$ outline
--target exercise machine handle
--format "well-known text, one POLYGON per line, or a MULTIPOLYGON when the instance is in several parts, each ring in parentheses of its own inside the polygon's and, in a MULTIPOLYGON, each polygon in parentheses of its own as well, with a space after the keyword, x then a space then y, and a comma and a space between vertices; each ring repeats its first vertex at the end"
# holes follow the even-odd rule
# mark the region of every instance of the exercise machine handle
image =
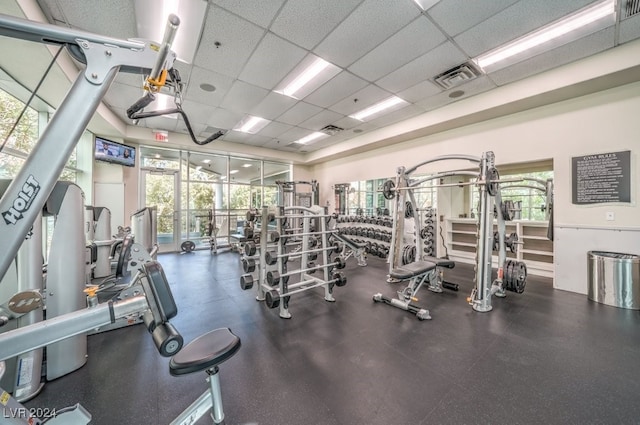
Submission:
POLYGON ((168 18, 163 40, 159 50, 159 54, 150 74, 149 79, 155 82, 160 80, 164 71, 166 70, 166 60, 171 50, 171 46, 175 38, 180 22, 179 17, 174 14, 170 14, 168 18))

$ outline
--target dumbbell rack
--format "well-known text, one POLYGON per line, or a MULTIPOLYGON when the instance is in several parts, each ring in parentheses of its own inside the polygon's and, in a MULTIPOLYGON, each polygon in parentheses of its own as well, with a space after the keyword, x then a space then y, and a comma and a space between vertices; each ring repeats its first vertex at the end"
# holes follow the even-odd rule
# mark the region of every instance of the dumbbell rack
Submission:
POLYGON ((335 228, 339 234, 346 235, 358 243, 366 243, 366 252, 371 255, 386 259, 388 255, 391 238, 391 233, 392 221, 390 217, 386 216, 343 215, 337 217, 335 228))
POLYGON ((259 237, 245 244, 243 263, 246 274, 241 277, 241 289, 250 289, 257 282, 257 301, 264 301, 269 308, 279 307, 279 317, 290 318, 289 305, 291 296, 320 286, 325 289, 324 300, 334 302, 333 293, 334 286, 344 286, 347 281, 343 274, 333 269, 344 269, 344 261, 339 257, 332 263, 330 256, 331 251, 338 253, 340 249, 339 245, 329 245, 329 234, 333 232, 327 229, 327 223, 331 216, 326 213, 326 208, 314 206, 310 207, 278 207, 276 211, 263 206, 259 237), (300 266, 298 270, 288 271, 288 262, 300 260, 300 266), (287 223, 300 223, 301 227, 289 228, 287 223), (268 223, 275 223, 275 230, 268 230, 268 223), (321 256, 322 263, 318 265, 314 262, 321 256), (320 277, 311 276, 318 271, 322 273, 320 277))

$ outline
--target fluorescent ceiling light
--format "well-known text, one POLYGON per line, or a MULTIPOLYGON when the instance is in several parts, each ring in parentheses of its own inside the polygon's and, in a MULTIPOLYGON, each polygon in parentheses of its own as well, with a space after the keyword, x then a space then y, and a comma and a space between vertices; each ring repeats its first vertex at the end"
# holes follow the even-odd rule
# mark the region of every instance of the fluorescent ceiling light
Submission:
POLYGON ((240 121, 233 129, 233 130, 251 134, 255 134, 271 122, 263 118, 249 115, 248 115, 240 121))
POLYGON ((313 55, 309 55, 276 87, 275 92, 297 99, 302 99, 339 73, 341 68, 331 64, 323 59, 313 55))
POLYGON ((199 0, 134 0, 138 37, 160 43, 163 38, 168 16, 172 13, 180 17, 180 24, 174 41, 171 49, 176 52, 178 59, 187 63, 192 63, 199 43, 207 10, 207 1, 199 0))
POLYGON ((252 166, 252 164, 248 163, 246 163, 242 165, 242 167, 247 168, 252 166))
POLYGON ((582 9, 562 19, 541 28, 493 50, 481 55, 474 59, 475 63, 486 72, 488 68, 497 69, 523 60, 538 54, 542 51, 557 47, 600 30, 615 23, 615 0, 602 0, 582 9), (494 66, 501 62, 508 62, 499 66, 494 66))
POLYGON ((202 166, 196 166, 195 169, 195 171, 200 171, 202 168, 202 166))
POLYGON ((234 170, 230 170, 229 174, 230 172, 230 174, 234 174, 239 172, 239 170, 235 169, 234 170))
POLYGON ((207 164, 211 163, 211 159, 206 159, 202 161, 203 163, 207 164))
POLYGON ((325 133, 319 132, 314 132, 294 142, 301 144, 305 144, 323 137, 327 137, 329 136, 325 133))
POLYGON ((398 105, 403 105, 409 103, 396 96, 393 96, 383 101, 349 116, 352 118, 362 121, 366 118, 379 113, 379 112, 386 111, 398 105))
POLYGON ((434 5, 440 1, 438 0, 414 0, 415 3, 424 11, 428 10, 430 8, 434 5))
POLYGON ((221 176, 220 178, 221 180, 225 180, 228 178, 225 176, 221 176))
MULTIPOLYGON (((175 102, 173 96, 168 95, 163 93, 155 93, 156 99, 152 104, 153 105, 153 110, 160 110, 175 109, 176 107, 175 102)), ((177 119, 179 114, 175 113, 173 114, 162 115, 162 117, 167 118, 177 119)))

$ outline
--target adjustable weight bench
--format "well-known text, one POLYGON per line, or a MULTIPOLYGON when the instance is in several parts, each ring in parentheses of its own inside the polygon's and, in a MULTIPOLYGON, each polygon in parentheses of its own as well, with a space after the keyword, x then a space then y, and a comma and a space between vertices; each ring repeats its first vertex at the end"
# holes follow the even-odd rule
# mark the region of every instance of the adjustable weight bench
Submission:
POLYGON ((382 302, 410 312, 416 314, 417 318, 421 320, 431 319, 429 311, 411 303, 411 301, 417 301, 417 293, 420 288, 425 282, 428 284, 427 288, 433 292, 442 292, 442 287, 457 291, 458 285, 443 281, 441 268, 451 268, 455 267, 455 262, 445 259, 441 259, 427 256, 425 260, 413 262, 393 269, 390 273, 390 278, 400 281, 409 280, 408 286, 397 292, 398 298, 394 299, 384 296, 380 293, 375 294, 372 299, 376 302, 382 302))
POLYGON ((366 257, 366 244, 360 243, 355 241, 347 236, 336 233, 335 232, 332 236, 343 244, 344 248, 341 254, 342 259, 346 261, 352 254, 357 262, 359 266, 367 266, 366 257), (346 249, 349 248, 349 251, 346 249))

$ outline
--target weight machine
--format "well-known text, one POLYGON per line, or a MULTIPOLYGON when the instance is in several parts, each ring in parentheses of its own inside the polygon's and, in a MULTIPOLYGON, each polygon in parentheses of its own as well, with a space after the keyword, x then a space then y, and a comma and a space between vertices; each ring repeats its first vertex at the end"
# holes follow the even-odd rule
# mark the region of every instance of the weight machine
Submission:
POLYGON ((422 238, 418 237, 422 232, 421 221, 417 220, 414 231, 416 248, 412 247, 406 236, 404 227, 405 219, 413 216, 415 212, 413 207, 416 203, 413 190, 425 181, 456 175, 466 175, 477 179, 468 183, 442 184, 438 187, 450 186, 473 185, 479 189, 478 222, 478 237, 476 253, 476 269, 474 279, 475 286, 468 301, 475 311, 486 312, 492 310, 491 295, 502 297, 506 296, 505 290, 523 293, 526 276, 526 266, 522 263, 507 260, 505 246, 505 227, 503 214, 498 214, 498 242, 499 252, 497 277, 491 284, 492 272, 492 254, 494 242, 493 230, 493 202, 501 206, 500 182, 513 182, 521 180, 501 180, 495 165, 495 155, 489 151, 478 157, 467 155, 447 155, 436 157, 418 164, 408 169, 399 166, 395 180, 387 180, 383 186, 383 195, 395 203, 391 249, 389 256, 389 277, 393 280, 409 280, 409 285, 398 293, 398 299, 390 299, 379 294, 374 295, 374 301, 381 301, 399 308, 413 312, 421 319, 430 318, 428 311, 411 304, 416 299, 415 295, 423 283, 428 283, 428 288, 434 292, 441 292, 443 288, 457 290, 457 286, 443 281, 441 267, 452 267, 451 262, 439 263, 443 260, 423 255, 422 238), (424 165, 446 160, 462 160, 471 162, 479 165, 479 172, 456 171, 440 173, 417 180, 411 180, 411 174, 424 165), (510 279, 504 284, 505 269, 510 279), (410 255, 408 248, 418 255, 410 255))
MULTIPOLYGON (((79 75, 19 172, 7 187, 0 201, 0 276, 6 277, 25 240, 37 226, 42 209, 60 185, 57 181, 73 149, 108 88, 119 71, 147 75, 145 86, 146 94, 127 111, 129 116, 135 119, 143 118, 145 114, 139 112, 152 102, 162 87, 172 81, 178 89, 177 72, 172 72, 176 54, 170 50, 179 24, 178 16, 170 14, 162 43, 134 40, 122 40, 58 26, 38 23, 6 15, 0 13, 0 35, 31 41, 67 47, 70 54, 86 67, 79 75)), ((123 243, 117 269, 122 270, 126 262, 130 271, 137 270, 133 282, 140 282, 140 287, 131 298, 99 304, 95 291, 89 291, 83 302, 87 307, 0 334, 0 372, 7 372, 4 360, 25 354, 46 346, 53 351, 64 341, 85 337, 88 330, 112 323, 118 318, 143 311, 145 322, 160 353, 166 356, 174 355, 169 363, 172 376, 206 370, 210 387, 172 423, 181 425, 195 423, 210 407, 215 424, 224 421, 217 366, 235 354, 240 347, 240 339, 228 329, 217 329, 197 338, 182 349, 182 338, 168 321, 177 314, 177 308, 162 269, 141 244, 123 243)), ((0 388, 0 404, 4 424, 43 424, 7 392, 0 388)), ((22 291, 9 302, 14 319, 26 318, 41 305, 40 291, 22 291)), ((78 404, 46 420, 47 424, 88 424, 91 418, 90 414, 78 404)), ((176 110, 149 112, 147 116, 178 112, 182 114, 193 141, 201 146, 219 137, 224 133, 218 132, 202 142, 196 141, 186 116, 178 103, 176 110)), ((84 259, 85 242, 83 232, 78 232, 81 250, 63 253, 84 259)), ((83 223, 84 207, 80 202, 77 223, 83 223)), ((84 284, 84 266, 79 278, 84 284)), ((68 204, 61 202, 61 210, 68 204)))

